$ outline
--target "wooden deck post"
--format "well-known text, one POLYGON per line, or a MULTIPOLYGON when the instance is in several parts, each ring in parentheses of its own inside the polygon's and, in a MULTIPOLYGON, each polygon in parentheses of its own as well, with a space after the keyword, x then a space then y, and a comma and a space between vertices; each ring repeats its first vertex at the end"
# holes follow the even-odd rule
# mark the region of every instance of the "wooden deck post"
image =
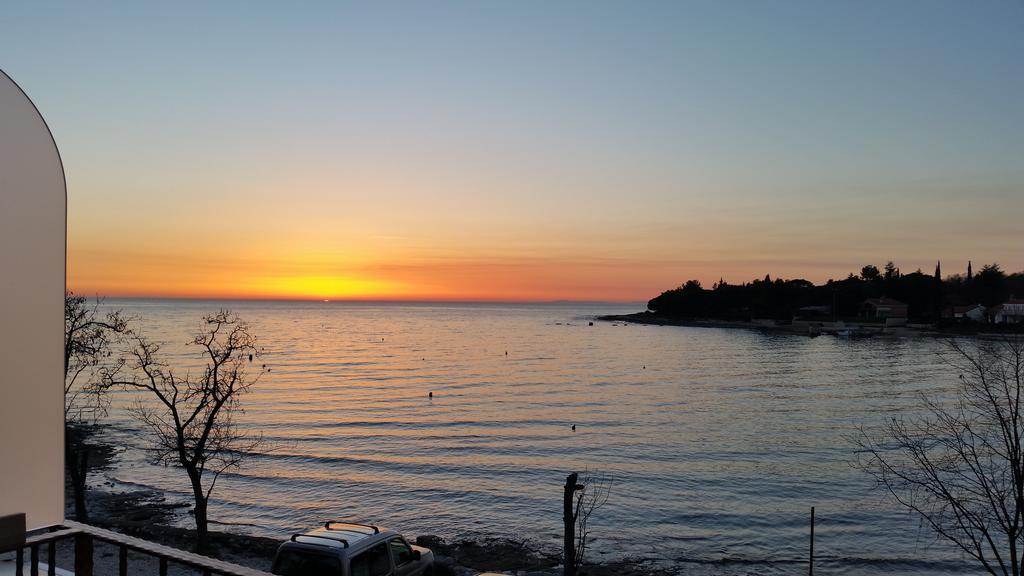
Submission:
POLYGON ((814 554, 814 543, 815 513, 815 509, 812 505, 811 510, 810 542, 809 565, 809 576, 813 576, 814 554))
POLYGON ((574 472, 567 476, 564 488, 563 501, 564 547, 564 568, 563 572, 564 576, 576 576, 575 526, 576 520, 574 508, 574 495, 577 490, 581 490, 583 486, 578 484, 578 474, 574 472))

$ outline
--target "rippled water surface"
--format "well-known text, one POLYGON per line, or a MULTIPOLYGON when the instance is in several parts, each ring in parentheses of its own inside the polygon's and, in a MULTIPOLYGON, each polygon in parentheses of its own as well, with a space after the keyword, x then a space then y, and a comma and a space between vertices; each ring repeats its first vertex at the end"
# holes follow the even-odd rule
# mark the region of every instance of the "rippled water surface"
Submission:
MULTIPOLYGON (((556 548, 561 528, 561 485, 570 470, 598 470, 615 480, 609 501, 593 521, 595 555, 643 557, 683 567, 694 574, 793 574, 805 572, 811 506, 817 507, 816 566, 825 574, 962 574, 971 566, 946 544, 938 542, 911 516, 894 508, 864 473, 851 466, 855 456, 851 437, 860 425, 874 426, 915 401, 919 393, 951 386, 950 374, 936 361, 943 342, 930 339, 837 340, 719 329, 625 325, 589 321, 596 315, 638 310, 639 306, 575 305, 455 305, 137 301, 109 302, 138 317, 143 331, 179 353, 201 315, 228 305, 252 323, 272 369, 245 400, 244 424, 261 431, 277 448, 219 481, 210 516, 262 535, 281 536, 328 519, 356 519, 389 525, 409 534, 520 536, 556 548)), ((139 485, 168 490, 172 499, 188 500, 187 481, 180 470, 145 464, 141 450, 129 448, 109 475, 124 486, 139 485)), ((127 446, 140 446, 141 437, 123 409, 130 397, 120 393, 111 415, 117 433, 127 446)))

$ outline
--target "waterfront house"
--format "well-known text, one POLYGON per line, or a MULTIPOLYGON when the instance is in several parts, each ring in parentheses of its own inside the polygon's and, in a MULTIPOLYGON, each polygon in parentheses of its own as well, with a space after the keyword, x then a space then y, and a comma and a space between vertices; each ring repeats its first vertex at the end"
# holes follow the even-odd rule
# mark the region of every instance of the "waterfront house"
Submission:
POLYGON ((992 316, 995 323, 1002 324, 1020 324, 1024 323, 1024 299, 1018 299, 1012 298, 1005 303, 994 307, 992 316))
POLYGON ((964 306, 951 306, 944 309, 942 313, 942 318, 947 319, 951 319, 968 320, 978 322, 982 322, 986 320, 986 308, 980 304, 973 304, 964 306))
POLYGON ((893 319, 906 319, 908 316, 908 305, 895 299, 883 297, 868 299, 863 302, 860 309, 860 315, 865 318, 882 320, 893 319))

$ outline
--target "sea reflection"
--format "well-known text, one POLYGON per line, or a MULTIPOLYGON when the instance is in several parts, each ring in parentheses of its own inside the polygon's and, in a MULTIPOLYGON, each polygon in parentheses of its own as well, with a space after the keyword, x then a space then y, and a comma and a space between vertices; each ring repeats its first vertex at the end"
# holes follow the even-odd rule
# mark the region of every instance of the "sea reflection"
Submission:
MULTIPOLYGON (((816 551, 823 567, 849 574, 965 573, 967 565, 873 489, 871 479, 850 465, 854 457, 850 436, 859 425, 877 423, 913 403, 920 392, 941 390, 954 382, 938 361, 941 340, 880 338, 854 341, 715 329, 587 324, 593 315, 636 310, 636 306, 551 305, 541 306, 111 301, 141 319, 142 329, 177 355, 200 316, 227 304, 254 325, 271 368, 246 400, 243 424, 260 430, 277 447, 218 483, 210 516, 267 535, 283 535, 334 517, 388 524, 410 534, 486 534, 527 536, 543 547, 559 545, 561 484, 569 470, 597 469, 615 479, 611 498, 593 521, 594 548, 615 556, 640 556, 686 565, 690 574, 789 574, 806 555, 810 506, 817 509, 816 551)), ((187 502, 180 471, 144 464, 142 451, 129 449, 109 475, 121 484, 158 487, 187 502)), ((131 397, 118 393, 111 414, 123 442, 138 447, 139 438, 124 410, 131 397)), ((174 356, 175 364, 188 365, 188 357, 174 356)))

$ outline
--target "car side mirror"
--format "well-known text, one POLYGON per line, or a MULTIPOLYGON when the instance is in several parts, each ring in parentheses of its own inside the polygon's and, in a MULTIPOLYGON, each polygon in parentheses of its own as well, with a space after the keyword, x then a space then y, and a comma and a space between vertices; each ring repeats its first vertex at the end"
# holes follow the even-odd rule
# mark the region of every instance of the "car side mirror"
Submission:
POLYGON ((413 550, 412 553, 412 558, 417 561, 421 559, 421 552, 418 550, 413 550))

